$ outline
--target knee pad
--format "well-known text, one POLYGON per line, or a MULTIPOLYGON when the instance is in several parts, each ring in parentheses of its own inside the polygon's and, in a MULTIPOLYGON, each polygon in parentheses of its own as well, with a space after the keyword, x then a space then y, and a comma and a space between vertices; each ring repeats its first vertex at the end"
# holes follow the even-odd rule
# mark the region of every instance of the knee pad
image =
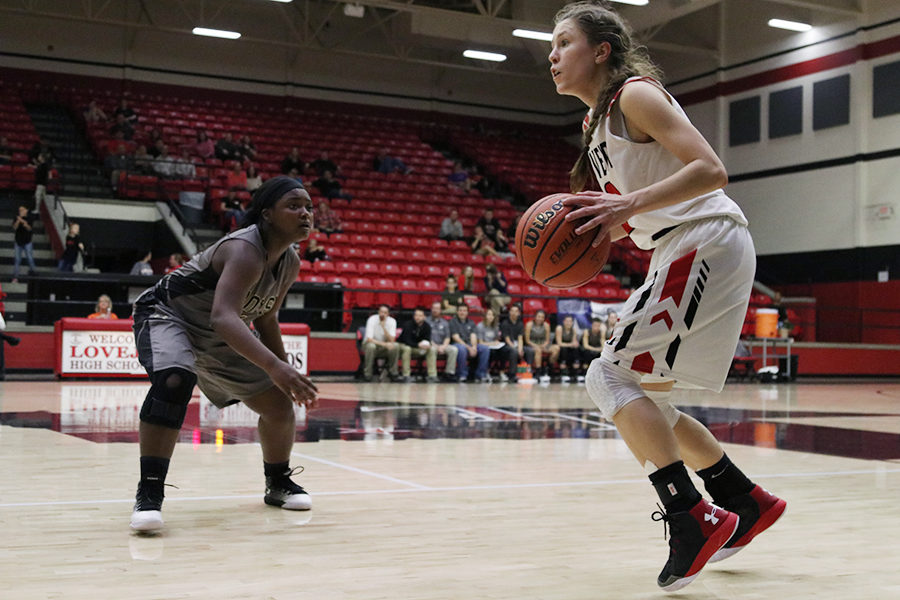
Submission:
POLYGON ((181 368, 175 367, 153 373, 151 377, 151 387, 146 397, 140 413, 140 420, 144 422, 177 430, 182 426, 197 378, 196 374, 181 368))
POLYGON ((607 420, 611 420, 618 411, 627 404, 647 395, 640 385, 641 374, 626 368, 611 363, 601 358, 593 360, 585 376, 585 383, 589 396, 607 420))

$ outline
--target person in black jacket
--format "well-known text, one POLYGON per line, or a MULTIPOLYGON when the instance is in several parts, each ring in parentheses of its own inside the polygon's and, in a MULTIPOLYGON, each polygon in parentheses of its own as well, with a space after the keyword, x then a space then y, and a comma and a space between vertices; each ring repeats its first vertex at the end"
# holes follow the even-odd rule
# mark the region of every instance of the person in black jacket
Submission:
POLYGON ((408 383, 412 381, 410 364, 413 353, 420 358, 424 356, 426 360, 427 370, 427 382, 432 383, 438 383, 436 364, 436 352, 434 347, 431 343, 431 326, 425 321, 425 308, 416 308, 412 319, 405 322, 402 326, 402 330, 398 338, 401 357, 401 372, 404 382, 408 383))

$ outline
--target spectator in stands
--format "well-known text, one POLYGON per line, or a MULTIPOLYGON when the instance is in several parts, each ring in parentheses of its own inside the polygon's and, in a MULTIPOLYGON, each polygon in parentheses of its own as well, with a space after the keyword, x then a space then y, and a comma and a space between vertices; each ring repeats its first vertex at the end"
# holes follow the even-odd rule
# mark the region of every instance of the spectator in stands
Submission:
POLYGON ((498 238, 498 232, 502 231, 500 222, 494 217, 492 209, 489 208, 484 211, 482 216, 476 224, 476 227, 481 227, 486 237, 496 243, 498 238))
POLYGON ((326 171, 330 171, 335 178, 341 178, 342 176, 341 170, 339 165, 329 158, 329 153, 326 151, 321 151, 319 158, 315 159, 311 164, 317 175, 322 176, 326 171))
POLYGON ((502 229, 497 231, 496 238, 494 246, 495 251, 500 255, 503 256, 511 255, 510 249, 508 243, 508 239, 506 235, 502 229))
POLYGON ((580 355, 579 332, 575 326, 575 322, 572 315, 564 316, 562 324, 557 325, 555 332, 555 342, 559 349, 559 362, 561 370, 561 379, 564 384, 570 382, 573 375, 577 376, 581 369, 580 355))
POLYGON ((611 310, 607 312, 606 320, 604 321, 602 329, 604 341, 609 340, 612 336, 614 330, 618 320, 617 313, 611 310))
POLYGON ((239 138, 237 145, 240 158, 246 161, 251 161, 256 159, 257 151, 255 146, 248 135, 244 135, 239 138))
POLYGON ((454 208, 450 210, 449 216, 445 218, 442 222, 438 238, 449 241, 453 241, 463 239, 464 235, 463 230, 463 225, 459 218, 458 210, 454 208))
POLYGON ((111 183, 113 190, 117 191, 120 175, 129 171, 133 170, 133 158, 127 151, 127 146, 123 143, 119 143, 115 153, 107 156, 104 160, 104 166, 109 171, 111 183))
POLYGON ((262 185, 263 180, 256 167, 254 164, 250 164, 247 168, 246 173, 246 190, 252 193, 262 185))
POLYGON ((143 257, 143 258, 135 262, 130 271, 129 275, 143 275, 148 276, 154 274, 153 268, 150 262, 152 258, 152 252, 147 252, 143 257))
POLYGON ((52 148, 41 138, 32 146, 29 152, 29 163, 35 166, 38 166, 38 161, 41 156, 43 156, 45 162, 52 165, 55 158, 55 154, 52 148))
POLYGON ((378 309, 377 313, 369 317, 366 323, 363 346, 364 352, 364 380, 369 381, 374 381, 373 370, 376 358, 385 358, 387 367, 391 381, 399 381, 398 365, 399 347, 395 340, 397 327, 396 320, 390 316, 390 307, 383 303, 378 309))
POLYGON ((543 383, 550 381, 549 369, 544 362, 544 354, 548 356, 550 365, 556 367, 558 363, 559 347, 553 341, 549 325, 546 321, 546 311, 538 310, 535 315, 534 319, 526 324, 524 338, 526 344, 531 347, 534 354, 532 366, 536 377, 543 383))
POLYGON ((163 273, 168 274, 180 268, 184 264, 185 260, 183 255, 179 253, 174 253, 169 256, 168 265, 163 273))
POLYGON ((297 177, 298 176, 306 171, 307 163, 300 157, 299 148, 295 146, 291 150, 290 152, 281 163, 281 172, 284 174, 291 174, 291 171, 296 170, 297 177))
POLYGON ((322 176, 314 181, 313 184, 319 190, 322 195, 329 199, 340 198, 348 200, 352 200, 352 195, 343 191, 340 181, 335 179, 331 171, 325 171, 322 176))
POLYGON ((3 136, 0 136, 0 165, 6 165, 10 163, 12 159, 12 150, 8 143, 7 137, 3 136))
POLYGON ((174 173, 174 177, 178 179, 192 179, 196 178, 196 169, 191 156, 189 147, 182 147, 182 152, 181 156, 173 160, 174 173))
POLYGON ((474 269, 470 264, 464 267, 460 277, 461 281, 460 291, 464 294, 474 294, 474 269))
POLYGON ((242 201, 237 195, 237 189, 229 189, 227 195, 222 199, 221 206, 221 212, 223 216, 223 233, 227 233, 235 230, 244 217, 245 211, 242 201))
POLYGON ((83 116, 86 123, 90 124, 97 123, 104 123, 108 121, 108 118, 106 114, 99 106, 95 100, 91 100, 83 112, 83 116))
POLYGON ((153 171, 161 178, 166 179, 174 179, 176 176, 175 163, 169 155, 168 152, 168 148, 165 144, 161 144, 159 151, 159 155, 153 160, 152 167, 153 171))
POLYGON ((137 124, 139 119, 137 113, 130 107, 127 99, 123 98, 120 101, 119 105, 114 112, 114 118, 118 119, 119 116, 123 116, 126 121, 134 128, 137 124))
POLYGON ((305 185, 301 176, 300 171, 299 173, 297 169, 291 169, 287 176, 295 180, 302 185, 305 185))
POLYGON ((396 172, 407 174, 411 173, 413 169, 407 166, 401 159, 388 155, 386 149, 382 149, 377 154, 373 160, 373 170, 385 174, 396 172))
POLYGON ((133 139, 135 131, 133 126, 127 121, 123 115, 120 114, 116 116, 116 122, 110 127, 109 132, 110 135, 116 135, 121 134, 124 139, 129 141, 133 139))
POLYGON ((464 382, 468 379, 470 359, 477 361, 475 376, 475 381, 490 383, 490 378, 487 374, 490 352, 488 347, 478 343, 475 323, 468 318, 469 310, 467 304, 461 303, 456 307, 456 316, 450 320, 450 326, 451 340, 458 350, 457 365, 457 371, 460 382, 464 382))
POLYGON ((193 149, 194 153, 205 160, 215 156, 215 145, 212 140, 209 139, 205 130, 199 130, 196 135, 196 140, 193 149))
MULTIPOLYGON (((451 342, 448 320, 442 316, 442 302, 433 302, 431 308, 431 313, 426 319, 431 329, 431 342, 434 349, 436 357, 445 356, 446 360, 445 372, 443 375, 446 380, 456 381, 456 369, 458 350, 451 342)), ((428 382, 432 382, 430 376, 428 382)))
POLYGON ((342 231, 342 225, 339 216, 333 211, 325 200, 321 200, 318 207, 314 212, 314 222, 318 231, 328 234, 334 233, 338 233, 342 231))
MULTIPOLYGON (((489 307, 485 312, 484 318, 476 327, 476 337, 479 344, 485 346, 488 350, 489 355, 488 366, 492 360, 504 360, 506 357, 505 346, 501 332, 499 318, 496 312, 489 307)), ((488 380, 492 379, 489 372, 486 370, 485 375, 488 380)))
POLYGON ((501 271, 492 263, 488 263, 485 268, 486 272, 485 277, 485 287, 487 294, 487 299, 490 305, 499 316, 511 299, 507 292, 507 280, 501 271))
POLYGON ((320 246, 317 239, 311 237, 309 240, 301 258, 310 262, 313 263, 317 260, 330 260, 324 247, 320 246))
MULTIPOLYGON (((510 382, 517 382, 517 364, 523 359, 529 363, 533 360, 533 348, 524 344, 524 324, 521 318, 521 307, 518 302, 510 306, 507 319, 501 325, 501 335, 505 344, 506 358, 508 365, 505 379, 510 382)), ((501 374, 501 379, 505 378, 501 374)))
POLYGON ((83 255, 85 248, 80 236, 80 225, 74 222, 70 222, 68 228, 68 233, 64 243, 64 249, 58 264, 58 270, 64 272, 72 272, 79 256, 83 255))
POLYGON ((442 311, 444 315, 456 315, 458 306, 463 302, 463 293, 459 290, 456 276, 451 273, 446 276, 446 288, 442 295, 441 301, 442 311))
POLYGON ((226 179, 226 184, 228 189, 239 191, 247 191, 247 177, 246 173, 239 162, 234 162, 231 169, 228 173, 226 179))
POLYGON ((592 361, 600 356, 602 352, 603 346, 607 338, 606 326, 603 320, 596 317, 592 319, 590 329, 585 330, 582 335, 581 362, 582 368, 577 378, 579 383, 584 382, 586 371, 592 361))
POLYGON ((233 142, 233 136, 231 132, 225 132, 222 137, 215 145, 215 158, 225 161, 228 160, 241 160, 238 146, 233 142))
POLYGON ((29 268, 28 274, 33 276, 36 272, 36 268, 33 255, 33 226, 34 218, 26 206, 19 206, 17 214, 12 223, 14 231, 14 266, 12 280, 13 284, 18 281, 19 269, 23 254, 28 262, 29 268))
POLYGON ((153 173, 153 157, 148 153, 145 145, 142 144, 137 146, 133 158, 133 165, 135 170, 143 174, 149 174, 153 173))
POLYGON ((481 226, 476 225, 474 231, 473 239, 470 245, 473 254, 485 256, 496 256, 499 254, 494 247, 495 245, 494 241, 487 237, 481 226))
POLYGON ((398 338, 401 361, 401 373, 404 382, 409 383, 413 381, 411 374, 411 359, 414 354, 417 358, 426 358, 427 381, 431 383, 437 382, 436 356, 435 349, 431 342, 431 328, 425 319, 425 312, 423 308, 418 307, 414 310, 413 318, 403 323, 401 332, 398 338))
POLYGON ((118 316, 112 311, 112 302, 110 296, 104 294, 98 297, 94 312, 86 317, 90 319, 104 319, 117 320, 118 316))
POLYGON ((455 161, 453 165, 453 170, 448 176, 448 180, 452 186, 468 193, 471 190, 472 184, 468 171, 465 169, 460 161, 455 161))
POLYGON ((162 149, 165 144, 161 131, 157 128, 153 128, 150 132, 146 144, 148 153, 154 158, 157 158, 162 153, 162 149))
POLYGON ((46 191, 51 174, 51 159, 48 155, 40 154, 37 159, 35 171, 35 188, 34 197, 35 203, 34 212, 39 213, 41 204, 46 201, 46 191))

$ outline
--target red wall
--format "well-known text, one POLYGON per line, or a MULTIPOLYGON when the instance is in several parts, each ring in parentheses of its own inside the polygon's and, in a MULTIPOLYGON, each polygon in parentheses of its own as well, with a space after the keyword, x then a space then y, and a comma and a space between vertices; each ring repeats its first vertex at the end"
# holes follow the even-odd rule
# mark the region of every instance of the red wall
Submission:
POLYGON ((816 341, 823 342, 867 343, 876 344, 900 344, 900 279, 886 282, 861 281, 787 285, 780 290, 786 296, 811 296, 816 298, 817 317, 816 332, 816 341))

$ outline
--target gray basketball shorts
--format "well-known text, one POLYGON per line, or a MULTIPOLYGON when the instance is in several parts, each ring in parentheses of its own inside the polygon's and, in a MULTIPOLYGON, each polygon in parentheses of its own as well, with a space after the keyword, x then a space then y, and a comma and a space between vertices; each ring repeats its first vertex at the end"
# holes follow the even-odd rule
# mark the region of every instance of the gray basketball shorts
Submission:
POLYGON ((165 312, 157 305, 136 305, 134 313, 134 331, 139 361, 150 375, 161 370, 177 367, 195 373, 198 379, 198 386, 214 405, 220 408, 254 397, 274 386, 267 373, 235 351, 216 334, 193 326, 169 312, 165 312))

